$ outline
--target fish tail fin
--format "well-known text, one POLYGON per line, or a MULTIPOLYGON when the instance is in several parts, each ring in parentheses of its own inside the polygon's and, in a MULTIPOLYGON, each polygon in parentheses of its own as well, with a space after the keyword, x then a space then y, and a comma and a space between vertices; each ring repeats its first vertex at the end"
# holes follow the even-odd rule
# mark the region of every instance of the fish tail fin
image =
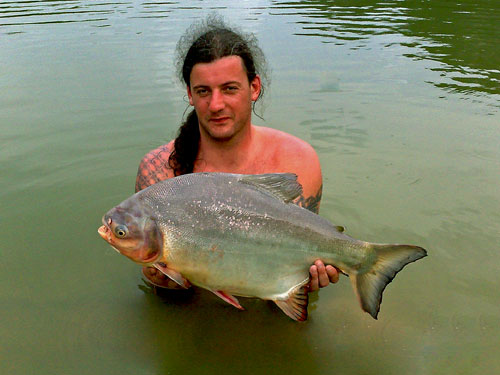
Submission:
POLYGON ((397 245, 371 244, 375 251, 377 258, 374 264, 370 269, 363 273, 351 274, 350 278, 363 310, 367 312, 376 320, 382 300, 382 294, 385 288, 392 280, 400 270, 408 264, 424 257, 427 255, 426 250, 418 246, 406 245, 397 245))

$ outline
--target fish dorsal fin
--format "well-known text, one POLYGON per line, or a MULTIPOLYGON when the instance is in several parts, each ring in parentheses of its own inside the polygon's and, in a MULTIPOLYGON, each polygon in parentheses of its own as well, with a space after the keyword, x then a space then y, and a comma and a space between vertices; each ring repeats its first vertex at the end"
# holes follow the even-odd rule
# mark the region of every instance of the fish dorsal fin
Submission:
POLYGON ((293 288, 289 293, 287 299, 283 300, 274 300, 277 306, 287 315, 294 320, 299 321, 303 321, 307 320, 308 294, 308 286, 309 278, 302 283, 293 288))
POLYGON ((246 175, 242 175, 239 182, 251 185, 262 191, 267 193, 274 197, 287 203, 292 201, 303 193, 301 184, 297 182, 297 175, 292 173, 274 173, 272 174, 246 175))

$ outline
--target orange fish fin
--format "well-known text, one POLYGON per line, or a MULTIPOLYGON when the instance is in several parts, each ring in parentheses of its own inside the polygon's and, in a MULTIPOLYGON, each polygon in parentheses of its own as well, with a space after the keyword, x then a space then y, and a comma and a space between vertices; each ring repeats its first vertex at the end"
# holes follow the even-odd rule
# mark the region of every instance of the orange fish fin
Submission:
POLYGON ((308 284, 307 282, 297 286, 292 290, 287 299, 283 300, 274 300, 277 306, 287 315, 294 320, 299 321, 303 321, 307 320, 308 294, 308 284))
POLYGON ((152 265, 156 268, 161 272, 167 276, 181 286, 186 289, 188 289, 191 285, 188 280, 183 277, 180 273, 174 270, 169 268, 163 263, 159 262, 152 265))
POLYGON ((213 293, 228 303, 241 310, 245 310, 244 309, 239 303, 237 299, 237 298, 230 294, 223 291, 217 290, 211 290, 213 293))

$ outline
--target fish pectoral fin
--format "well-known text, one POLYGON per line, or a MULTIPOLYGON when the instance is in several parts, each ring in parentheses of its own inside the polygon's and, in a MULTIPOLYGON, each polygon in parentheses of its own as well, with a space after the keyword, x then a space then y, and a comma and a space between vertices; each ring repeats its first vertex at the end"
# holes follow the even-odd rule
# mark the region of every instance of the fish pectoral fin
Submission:
POLYGON ((212 290, 210 291, 228 303, 241 310, 245 310, 244 309, 239 303, 237 299, 237 298, 230 294, 223 291, 217 290, 212 290))
POLYGON ((277 306, 287 315, 294 320, 299 321, 303 321, 307 320, 308 294, 308 279, 305 283, 300 284, 293 289, 289 294, 287 299, 283 300, 274 300, 277 306))
POLYGON ((167 276, 181 286, 186 289, 188 289, 191 285, 188 280, 183 277, 180 273, 174 270, 169 268, 163 263, 156 263, 152 265, 161 272, 167 276))

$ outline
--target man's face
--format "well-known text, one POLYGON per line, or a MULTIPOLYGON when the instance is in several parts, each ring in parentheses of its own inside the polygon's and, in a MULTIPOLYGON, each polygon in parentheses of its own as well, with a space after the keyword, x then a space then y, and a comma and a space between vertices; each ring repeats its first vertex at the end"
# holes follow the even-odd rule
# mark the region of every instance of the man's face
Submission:
POLYGON ((209 63, 199 63, 194 65, 190 75, 190 86, 187 90, 190 103, 195 108, 200 124, 200 131, 206 136, 219 141, 228 141, 251 124, 251 110, 252 102, 258 99, 261 86, 259 76, 249 83, 242 59, 238 56, 227 56, 209 63))

